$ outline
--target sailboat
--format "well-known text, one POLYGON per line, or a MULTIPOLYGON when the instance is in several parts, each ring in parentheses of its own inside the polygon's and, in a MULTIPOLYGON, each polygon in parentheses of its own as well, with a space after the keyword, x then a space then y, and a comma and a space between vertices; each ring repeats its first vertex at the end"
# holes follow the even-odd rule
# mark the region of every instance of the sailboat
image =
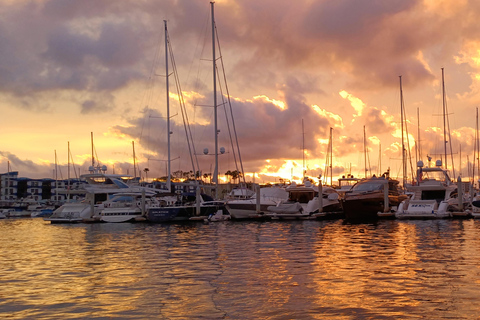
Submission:
MULTIPOLYGON (((146 217, 149 222, 158 223, 177 221, 203 221, 214 218, 215 221, 231 218, 226 210, 223 201, 217 201, 207 195, 200 192, 200 188, 198 180, 196 180, 196 193, 182 193, 177 195, 177 200, 173 204, 162 206, 153 206, 147 209, 146 213, 146 217)), ((164 21, 165 31, 165 54, 166 76, 167 121, 168 151, 168 179, 170 178, 170 135, 169 96, 169 83, 168 79, 169 75, 168 71, 169 63, 169 39, 167 25, 167 21, 164 21)), ((217 132, 216 111, 217 104, 216 101, 216 82, 215 75, 216 69, 215 50, 213 50, 214 60, 214 77, 215 121, 215 132, 217 132)), ((218 190, 218 151, 215 154, 215 176, 216 186, 215 190, 218 190)), ((212 27, 214 31, 214 19, 213 2, 212 5, 212 27)), ((197 172, 193 158, 191 153, 193 172, 197 172)), ((189 143, 189 150, 192 150, 187 132, 187 143, 189 143)), ((215 134, 215 145, 216 151, 218 145, 217 138, 215 134)), ((213 39, 213 46, 215 49, 215 42, 213 39)), ((168 188, 170 188, 170 184, 168 180, 168 188)))
MULTIPOLYGON (((460 176, 456 184, 450 178, 447 169, 442 168, 442 160, 437 160, 434 167, 429 166, 425 167, 423 161, 419 160, 417 163, 417 175, 415 184, 407 187, 408 191, 413 193, 412 197, 403 201, 399 206, 395 216, 399 219, 438 219, 456 217, 462 217, 466 218, 471 217, 471 213, 469 201, 465 197, 463 185, 460 176)), ((442 67, 443 114, 444 120, 444 142, 445 162, 447 159, 447 150, 446 99, 444 81, 444 70, 442 67)), ((429 156, 429 164, 431 159, 429 156)))
POLYGON ((373 176, 367 178, 367 160, 366 135, 364 126, 364 143, 365 165, 365 178, 359 181, 349 190, 344 193, 342 205, 346 220, 365 220, 378 219, 380 212, 382 218, 387 217, 387 213, 391 212, 402 201, 407 197, 400 193, 398 187, 399 181, 391 178, 389 169, 380 177, 373 176))
MULTIPOLYGON (((96 222, 100 221, 100 213, 104 208, 104 202, 112 198, 114 194, 125 193, 134 193, 141 194, 144 192, 150 196, 156 195, 160 190, 157 189, 139 186, 133 183, 134 177, 128 175, 114 174, 108 174, 106 165, 95 165, 95 159, 93 151, 93 133, 91 134, 92 154, 92 164, 89 168, 89 173, 81 175, 80 179, 86 182, 82 190, 77 190, 74 192, 80 194, 85 194, 85 199, 80 202, 67 202, 55 210, 50 217, 43 219, 49 221, 53 224, 65 223, 96 222)), ((73 193, 73 190, 68 191, 73 193)))

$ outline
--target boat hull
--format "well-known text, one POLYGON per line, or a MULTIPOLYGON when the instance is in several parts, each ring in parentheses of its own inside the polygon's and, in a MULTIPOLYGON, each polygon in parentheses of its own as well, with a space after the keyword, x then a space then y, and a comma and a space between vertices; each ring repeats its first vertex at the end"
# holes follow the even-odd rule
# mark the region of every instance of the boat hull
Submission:
POLYGON ((222 210, 222 206, 214 205, 209 206, 200 206, 200 215, 197 215, 196 210, 197 210, 196 206, 189 206, 167 207, 155 207, 147 209, 146 217, 147 221, 154 223, 172 222, 193 221, 197 220, 202 221, 206 218, 211 215, 215 215, 218 210, 222 210))
MULTIPOLYGON (((394 215, 386 214, 385 211, 385 202, 383 192, 379 193, 355 195, 347 196, 343 202, 343 209, 346 220, 363 220, 367 219, 369 220, 381 218, 394 218, 394 215), (380 217, 378 213, 381 213, 380 217)), ((386 211, 390 211, 392 207, 398 206, 400 202, 404 200, 407 197, 389 195, 389 207, 386 211)))
MULTIPOLYGON (((53 224, 63 223, 67 223, 90 222, 99 221, 96 215, 92 213, 92 206, 86 203, 66 203, 54 211, 52 215, 48 218, 44 218, 45 221, 49 221, 53 224)), ((94 206, 94 210, 101 210, 94 206)))
POLYGON ((142 217, 142 213, 140 208, 133 208, 129 207, 123 208, 107 208, 103 210, 100 214, 100 221, 104 222, 113 223, 119 223, 137 221, 142 217))
POLYGON ((439 205, 436 200, 410 200, 402 203, 399 207, 399 209, 396 213, 396 219, 414 219, 421 220, 436 219, 440 219, 449 218, 450 214, 447 210, 448 206, 448 202, 442 200, 439 205))
POLYGON ((254 200, 248 203, 244 201, 241 203, 231 202, 227 202, 226 207, 232 218, 233 219, 252 219, 265 218, 264 212, 268 211, 269 206, 275 205, 275 203, 265 204, 260 204, 260 210, 261 211, 257 212, 257 206, 254 200))

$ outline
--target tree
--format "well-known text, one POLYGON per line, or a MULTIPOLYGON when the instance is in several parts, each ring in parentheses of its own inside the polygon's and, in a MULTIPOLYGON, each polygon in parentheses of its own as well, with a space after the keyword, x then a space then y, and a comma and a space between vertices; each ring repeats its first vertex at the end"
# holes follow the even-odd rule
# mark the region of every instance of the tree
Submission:
POLYGON ((240 176, 240 172, 237 170, 233 171, 232 170, 231 174, 234 181, 235 184, 235 180, 238 178, 239 180, 240 176))
POLYGON ((148 176, 149 168, 144 168, 144 170, 142 171, 144 171, 146 176, 146 180, 148 180, 148 176))
POLYGON ((229 169, 227 172, 226 171, 224 175, 228 177, 229 175, 231 178, 232 174, 232 173, 229 169))
POLYGON ((183 178, 184 174, 185 173, 181 170, 180 170, 173 172, 172 176, 172 180, 177 181, 178 181, 183 178))
POLYGON ((203 176, 204 179, 210 178, 210 182, 211 184, 211 180, 212 174, 211 173, 204 173, 203 176))
POLYGON ((225 174, 226 176, 230 176, 234 183, 235 183, 236 178, 237 179, 241 179, 239 178, 243 175, 237 170, 232 171, 228 170, 225 174))

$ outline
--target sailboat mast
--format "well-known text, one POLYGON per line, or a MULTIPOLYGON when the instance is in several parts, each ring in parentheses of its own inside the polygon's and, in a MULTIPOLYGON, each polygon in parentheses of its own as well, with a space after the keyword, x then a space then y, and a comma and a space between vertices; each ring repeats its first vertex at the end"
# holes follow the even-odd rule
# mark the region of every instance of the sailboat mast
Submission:
POLYGON ((67 173, 68 177, 67 182, 68 195, 68 199, 70 202, 70 141, 67 141, 68 152, 67 159, 67 173))
POLYGON ((462 174, 462 162, 461 158, 462 160, 461 147, 461 143, 459 146, 459 163, 460 161, 459 166, 459 175, 461 178, 462 174))
POLYGON ((478 163, 477 171, 477 174, 480 173, 480 172, 478 172, 480 169, 480 162, 478 154, 479 154, 479 132, 478 113, 478 106, 476 109, 476 125, 475 138, 474 151, 473 168, 473 172, 472 177, 473 175, 473 180, 472 185, 475 185, 475 167, 478 163))
POLYGON ((304 122, 302 118, 302 161, 302 173, 303 177, 302 181, 306 180, 305 179, 305 173, 306 169, 305 160, 305 141, 304 136, 305 138, 304 129, 304 122))
POLYGON ((7 200, 10 200, 11 195, 10 186, 10 173, 9 175, 10 169, 10 163, 11 162, 7 161, 7 196, 8 194, 7 200))
POLYGON ((216 67, 215 44, 215 31, 214 8, 214 3, 212 0, 211 5, 212 27, 212 45, 213 67, 213 87, 214 109, 214 119, 215 141, 215 168, 214 172, 215 186, 215 198, 218 198, 218 139, 217 116, 217 107, 216 84, 216 67))
POLYGON ((448 169, 447 160, 447 147, 446 128, 446 96, 445 92, 444 75, 444 68, 441 68, 442 72, 442 94, 443 110, 443 114, 444 134, 444 147, 445 165, 445 169, 448 169))
POLYGON ((377 171, 380 177, 382 173, 381 166, 382 168, 382 164, 381 160, 382 156, 381 143, 379 143, 379 164, 378 171, 377 171))
POLYGON ((68 187, 70 184, 70 145, 68 140, 67 145, 68 149, 67 162, 67 167, 68 183, 68 187))
POLYGON ((333 186, 333 151, 333 129, 334 128, 330 127, 330 170, 331 186, 333 186))
POLYGON ((402 80, 402 76, 399 76, 400 82, 400 96, 401 116, 401 129, 402 149, 402 173, 403 175, 402 180, 404 187, 406 183, 406 161, 405 156, 404 135, 404 109, 403 111, 404 106, 403 95, 402 80))
POLYGON ((366 146, 366 137, 365 124, 363 127, 364 135, 363 139, 364 143, 364 155, 365 171, 365 178, 367 178, 367 154, 366 149, 367 151, 366 146))
POLYGON ((136 163, 135 148, 134 141, 132 141, 133 154, 133 158, 134 172, 134 177, 136 180, 136 163))
POLYGON ((95 163, 94 152, 93 137, 93 132, 91 132, 91 145, 92 161, 92 167, 94 167, 95 163))
POLYGON ((70 165, 70 144, 68 140, 67 144, 68 148, 67 163, 67 173, 68 177, 67 181, 68 197, 68 202, 70 199, 70 165))
POLYGON ((168 147, 167 155, 168 153, 167 160, 167 188, 168 192, 171 192, 171 164, 170 141, 170 118, 169 95, 169 76, 168 53, 168 39, 167 22, 168 21, 164 20, 165 32, 165 59, 166 81, 166 96, 167 118, 167 149, 168 147))
POLYGON ((54 150, 55 156, 55 196, 54 198, 56 202, 57 200, 57 196, 58 180, 58 176, 57 171, 58 173, 57 162, 57 155, 56 150, 54 150))
POLYGON ((420 130, 419 113, 419 108, 417 108, 417 146, 418 156, 417 161, 420 160, 421 160, 421 152, 420 135, 420 130))

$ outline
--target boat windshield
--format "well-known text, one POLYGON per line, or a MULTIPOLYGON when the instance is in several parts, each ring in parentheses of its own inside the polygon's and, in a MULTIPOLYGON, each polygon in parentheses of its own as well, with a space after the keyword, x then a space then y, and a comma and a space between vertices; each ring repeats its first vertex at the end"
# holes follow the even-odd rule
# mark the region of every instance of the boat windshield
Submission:
POLYGON ((428 171, 424 170, 422 174, 422 179, 423 181, 428 180, 434 180, 444 182, 450 180, 449 178, 444 171, 439 170, 437 171, 428 171))
POLYGON ((432 170, 424 169, 422 172, 422 181, 434 180, 446 183, 450 182, 450 178, 447 173, 443 170, 434 168, 436 169, 432 170))
POLYGON ((379 182, 359 183, 354 186, 351 191, 361 192, 372 191, 383 190, 384 183, 379 181, 379 182))
POLYGON ((116 196, 114 197, 109 201, 114 202, 132 202, 136 200, 133 196, 127 196, 121 195, 123 196, 116 196))

